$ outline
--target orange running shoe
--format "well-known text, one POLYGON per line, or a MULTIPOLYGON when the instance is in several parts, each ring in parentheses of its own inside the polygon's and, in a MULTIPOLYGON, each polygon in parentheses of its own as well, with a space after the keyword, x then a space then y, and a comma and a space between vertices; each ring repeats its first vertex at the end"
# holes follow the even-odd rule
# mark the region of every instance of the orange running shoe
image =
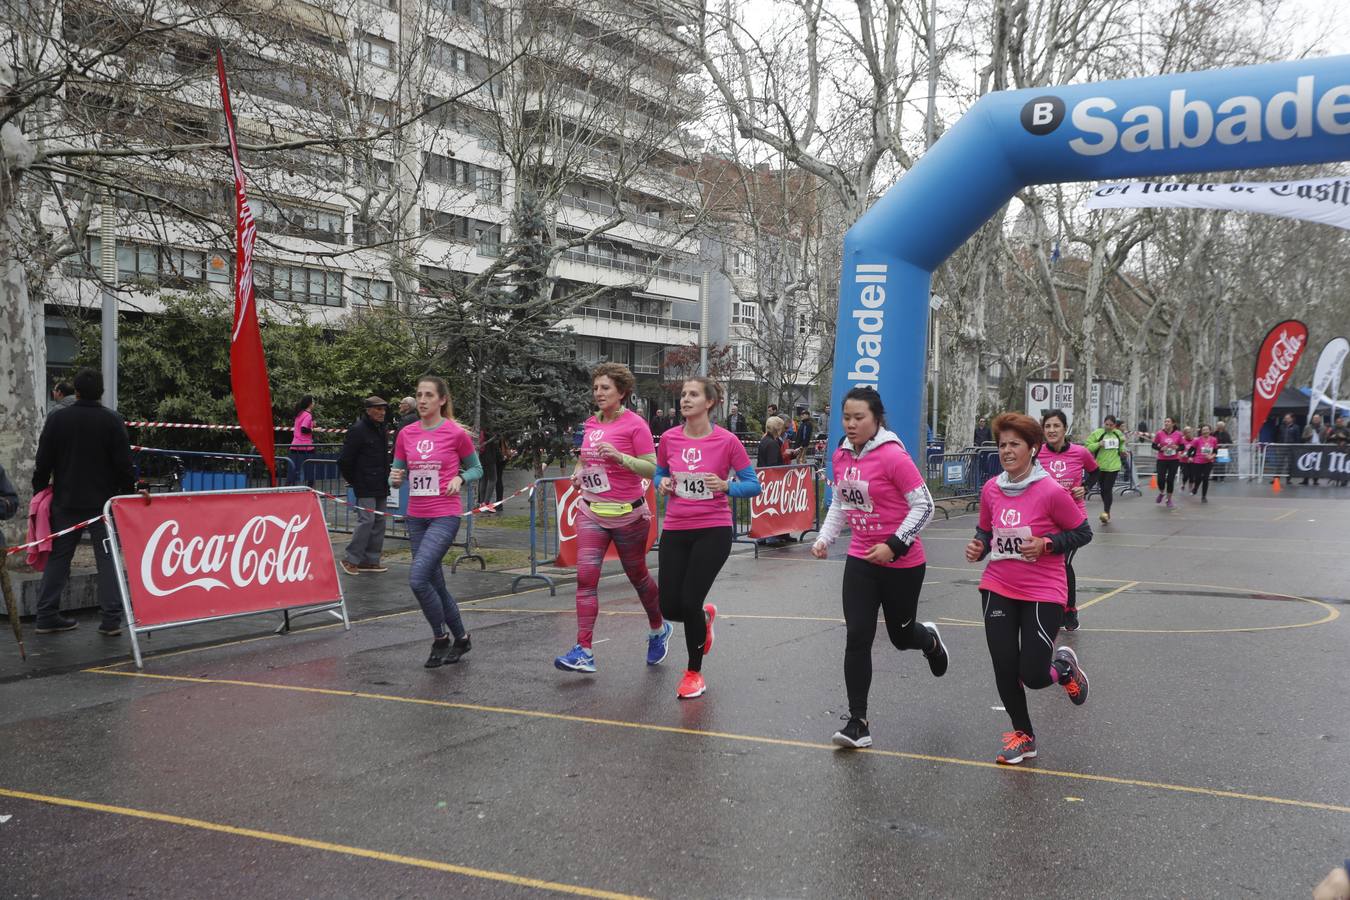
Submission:
POLYGON ((1067 671, 1067 675, 1061 675, 1060 682, 1064 687, 1069 698, 1075 705, 1083 705, 1086 701, 1089 687, 1087 675, 1083 670, 1074 651, 1068 647, 1059 647, 1054 654, 1054 662, 1059 663, 1058 669, 1062 672, 1067 671))
POLYGON ((706 635, 702 651, 705 656, 709 654, 713 645, 714 635, 714 621, 717 614, 717 608, 715 604, 711 603, 706 603, 703 608, 705 617, 706 635))
POLYGON ((1037 754, 1034 736, 1020 731, 1009 731, 1002 735, 1003 744, 1002 749, 995 759, 998 764, 1009 765, 1018 764, 1029 758, 1034 758, 1037 754))
POLYGON ((699 672, 686 670, 682 678, 677 691, 678 698, 682 700, 692 699, 702 696, 706 690, 706 683, 699 672))

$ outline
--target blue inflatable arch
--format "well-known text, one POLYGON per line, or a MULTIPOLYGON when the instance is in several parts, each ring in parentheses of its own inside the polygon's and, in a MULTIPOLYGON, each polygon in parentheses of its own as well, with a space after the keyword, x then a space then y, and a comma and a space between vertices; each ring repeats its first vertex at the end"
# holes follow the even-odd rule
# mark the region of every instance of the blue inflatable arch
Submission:
POLYGON ((853 386, 872 385, 883 394, 891 427, 919 459, 931 276, 938 266, 1025 185, 1330 162, 1350 159, 1350 55, 1239 68, 986 95, 889 191, 852 226, 845 237, 831 401, 831 439, 841 437, 842 396, 853 386))

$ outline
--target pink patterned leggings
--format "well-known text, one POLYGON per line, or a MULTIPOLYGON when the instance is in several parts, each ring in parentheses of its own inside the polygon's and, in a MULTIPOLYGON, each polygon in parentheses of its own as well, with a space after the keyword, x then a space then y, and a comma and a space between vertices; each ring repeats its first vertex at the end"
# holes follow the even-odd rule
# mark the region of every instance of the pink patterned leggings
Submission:
POLYGON ((578 643, 589 650, 592 646, 594 624, 598 615, 598 583, 604 558, 611 540, 617 549, 622 566, 648 615, 649 625, 652 630, 661 628, 664 620, 660 611, 658 588, 647 567, 645 560, 650 522, 645 518, 640 518, 628 525, 608 528, 596 522, 587 515, 582 514, 577 517, 577 537, 578 581, 576 599, 578 623, 578 643))

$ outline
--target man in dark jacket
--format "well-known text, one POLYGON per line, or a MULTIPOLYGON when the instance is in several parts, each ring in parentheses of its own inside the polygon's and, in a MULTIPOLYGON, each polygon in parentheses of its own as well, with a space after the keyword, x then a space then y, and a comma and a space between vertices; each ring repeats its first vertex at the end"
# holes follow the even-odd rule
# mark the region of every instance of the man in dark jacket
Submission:
MULTIPOLYGON (((69 407, 55 411, 47 417, 39 440, 32 485, 35 494, 51 484, 53 492, 49 525, 54 533, 100 515, 108 498, 133 492, 135 479, 128 436, 122 418, 101 404, 103 384, 101 373, 87 369, 76 374, 74 385, 77 401, 69 407)), ((69 578, 71 561, 82 534, 88 533, 93 541, 98 575, 98 597, 102 615, 99 633, 111 637, 121 633, 122 606, 112 559, 106 546, 107 528, 101 519, 74 533, 54 539, 39 591, 35 629, 40 635, 77 628, 78 620, 60 615, 60 598, 69 578)))
POLYGON ((993 443, 992 432, 988 424, 986 417, 980 416, 977 421, 977 425, 974 431, 973 440, 973 445, 979 447, 989 443, 993 443))
POLYGON ((357 506, 357 525, 340 564, 345 572, 351 575, 388 572, 380 562, 387 518, 370 510, 384 512, 389 490, 390 463, 387 433, 385 423, 389 403, 379 397, 372 396, 364 401, 365 413, 349 427, 338 460, 338 467, 354 493, 357 506))
POLYGON ((739 435, 748 431, 748 424, 744 415, 740 412, 738 403, 733 402, 730 408, 730 412, 727 421, 727 429, 733 433, 739 435))

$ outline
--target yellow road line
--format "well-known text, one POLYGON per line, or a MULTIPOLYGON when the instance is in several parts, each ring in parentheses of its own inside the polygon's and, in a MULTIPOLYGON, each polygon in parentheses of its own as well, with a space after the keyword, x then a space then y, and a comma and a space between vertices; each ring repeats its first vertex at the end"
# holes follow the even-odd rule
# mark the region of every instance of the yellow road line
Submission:
POLYGON ((1137 580, 1123 585, 1078 606, 1079 610, 1085 609, 1121 593, 1140 584, 1137 580))
POLYGON ((1297 508, 1286 511, 1271 521, 1277 522, 1290 516, 1298 512, 1297 508))
MULTIPOLYGON (((837 751, 835 745, 806 741, 574 715, 544 711, 474 704, 373 693, 240 680, 189 676, 175 676, 136 672, 100 671, 99 674, 198 684, 245 687, 353 699, 363 699, 609 727, 802 749, 837 751)), ((1087 782, 1144 788, 1177 793, 1256 802, 1314 810, 1350 814, 1350 806, 1104 775, 1039 768, 1011 769, 991 762, 900 751, 870 749, 859 751, 885 757, 982 769, 1077 780, 1087 782)))
POLYGON ((501 872, 451 864, 433 860, 255 829, 229 825, 170 814, 54 796, 0 788, 0 796, 52 805, 111 814, 283 844, 347 856, 398 864, 509 884, 515 886, 610 900, 637 900, 631 895, 537 879, 501 872))

